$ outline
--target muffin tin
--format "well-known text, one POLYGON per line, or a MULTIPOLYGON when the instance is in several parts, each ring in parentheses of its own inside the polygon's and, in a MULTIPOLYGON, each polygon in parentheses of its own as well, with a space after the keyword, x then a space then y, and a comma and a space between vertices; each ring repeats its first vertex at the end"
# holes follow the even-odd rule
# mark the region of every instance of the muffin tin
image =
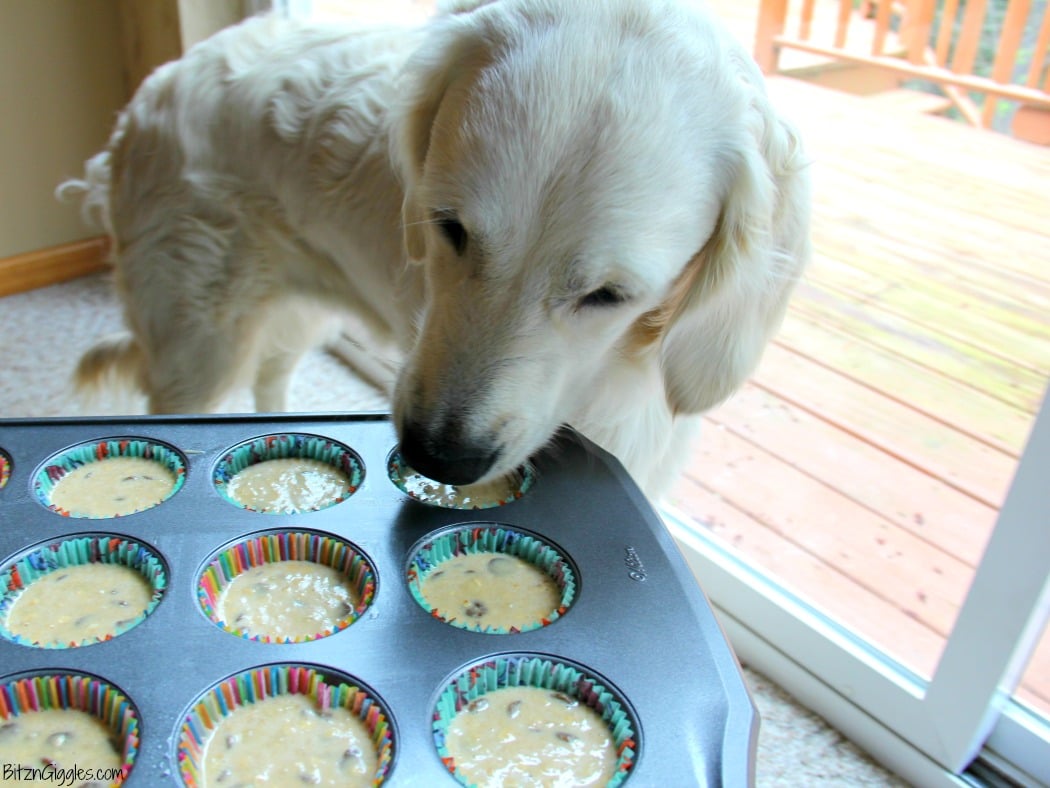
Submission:
POLYGON ((0 637, 0 711, 7 691, 35 675, 77 676, 100 681, 125 696, 138 721, 133 762, 125 786, 181 785, 187 726, 220 688, 244 682, 243 676, 334 675, 383 713, 380 731, 389 748, 384 786, 456 786, 441 746, 450 711, 471 694, 476 677, 527 665, 540 682, 574 676, 571 690, 597 710, 609 707, 628 787, 690 784, 751 785, 758 718, 733 655, 704 597, 656 513, 614 458, 567 428, 531 464, 528 488, 501 507, 475 510, 444 509, 414 500, 391 481, 388 471, 395 459, 396 435, 387 417, 376 415, 309 415, 0 420, 0 452, 10 476, 0 490, 0 573, 53 544, 102 534, 140 544, 164 564, 166 587, 148 616, 113 639, 73 648, 40 648, 0 637), (209 614, 207 586, 219 574, 216 562, 254 545, 278 544, 293 552, 298 544, 333 545, 351 551, 368 600, 333 631, 304 642, 275 642, 238 636, 209 614), (551 548, 572 585, 555 614, 522 632, 481 632, 448 624, 425 609, 410 581, 433 545, 484 532, 521 534, 551 548), (168 446, 186 463, 179 487, 167 500, 142 512, 106 519, 77 519, 49 509, 40 488, 48 460, 76 447, 124 439, 168 446), (327 509, 283 515, 257 513, 229 502, 216 482, 231 451, 271 435, 308 435, 350 449, 362 467, 351 494, 327 509))

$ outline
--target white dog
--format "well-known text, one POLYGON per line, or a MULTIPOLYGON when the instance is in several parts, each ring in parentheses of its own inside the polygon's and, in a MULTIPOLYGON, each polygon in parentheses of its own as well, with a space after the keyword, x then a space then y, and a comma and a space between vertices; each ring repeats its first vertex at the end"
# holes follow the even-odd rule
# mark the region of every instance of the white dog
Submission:
POLYGON ((722 401, 750 375, 782 315, 808 254, 809 184, 798 138, 769 105, 761 76, 748 55, 704 9, 671 0, 459 0, 419 29, 338 29, 260 17, 220 33, 152 74, 122 114, 108 145, 64 191, 86 192, 85 210, 97 209, 113 239, 115 276, 131 335, 101 343, 81 360, 77 378, 88 385, 114 369, 136 380, 154 413, 213 410, 234 385, 252 382, 258 410, 282 410, 288 378, 302 352, 327 337, 327 309, 349 310, 404 354, 393 395, 393 412, 406 460, 426 475, 455 485, 489 479, 521 465, 567 422, 616 455, 650 495, 672 480, 699 414, 722 401))

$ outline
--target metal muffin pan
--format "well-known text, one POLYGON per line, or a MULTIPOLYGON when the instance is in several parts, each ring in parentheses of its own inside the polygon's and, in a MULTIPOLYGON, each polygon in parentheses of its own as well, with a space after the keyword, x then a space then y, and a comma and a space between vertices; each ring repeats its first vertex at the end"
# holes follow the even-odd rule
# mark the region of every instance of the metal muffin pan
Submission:
POLYGON ((524 496, 496 509, 448 510, 414 501, 390 482, 386 467, 397 438, 386 416, 309 415, 0 420, 0 449, 10 460, 10 477, 0 491, 0 562, 5 566, 28 550, 81 534, 111 533, 137 541, 157 552, 168 567, 167 591, 147 619, 112 640, 70 649, 39 649, 0 639, 0 682, 35 671, 85 673, 103 678, 125 693, 140 713, 139 752, 125 786, 181 785, 175 754, 179 728, 189 708, 209 687, 246 670, 272 664, 306 665, 350 675, 374 692, 391 713, 395 755, 384 786, 456 786, 436 749, 432 725, 437 697, 468 666, 505 655, 537 655, 582 667, 621 694, 635 723, 638 750, 626 786, 751 785, 758 718, 736 661, 705 598, 652 506, 613 457, 569 429, 562 430, 549 448, 534 458, 535 482, 524 496), (243 537, 276 530, 323 532, 355 545, 375 567, 378 582, 372 606, 347 628, 320 639, 291 644, 258 642, 229 634, 204 615, 197 598, 198 575, 218 549, 243 537), (406 578, 414 548, 443 529, 471 524, 503 526, 536 534, 556 547, 577 571, 577 591, 571 607, 551 625, 516 634, 487 634, 453 627, 429 615, 411 595, 406 578), (141 512, 110 519, 69 518, 44 507, 34 490, 34 478, 45 460, 70 446, 116 436, 161 441, 182 453, 188 465, 182 487, 165 502, 141 512), (339 504, 309 513, 273 515, 237 508, 218 493, 213 478, 216 465, 230 448, 261 436, 287 433, 316 435, 349 446, 364 462, 363 480, 355 492, 339 504))

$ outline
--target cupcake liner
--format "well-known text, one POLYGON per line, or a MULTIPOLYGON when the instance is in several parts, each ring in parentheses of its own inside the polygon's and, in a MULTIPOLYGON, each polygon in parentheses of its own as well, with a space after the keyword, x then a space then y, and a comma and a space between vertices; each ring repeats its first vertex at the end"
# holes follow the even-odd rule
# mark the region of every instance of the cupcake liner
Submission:
POLYGON ((117 535, 91 535, 71 538, 39 548, 7 563, 0 572, 0 636, 19 644, 48 649, 74 648, 108 640, 134 628, 153 612, 163 596, 167 586, 167 572, 163 562, 151 549, 117 535), (7 627, 8 614, 20 593, 34 581, 57 570, 92 563, 103 563, 123 566, 136 571, 148 582, 153 590, 152 598, 145 610, 132 618, 130 622, 104 637, 90 638, 77 642, 59 642, 41 643, 29 640, 10 631, 7 627))
MULTIPOLYGON (((531 488, 535 482, 535 471, 527 465, 515 472, 517 486, 507 498, 477 503, 468 503, 458 504, 446 502, 409 487, 406 483, 406 477, 417 472, 405 463, 398 449, 394 449, 388 457, 387 466, 388 477, 399 490, 414 500, 429 505, 449 509, 474 510, 494 508, 506 505, 523 497, 531 488)), ((439 485, 458 494, 467 486, 439 485)))
POLYGON ((323 638, 346 628, 363 615, 373 602, 377 582, 374 568, 361 551, 352 545, 337 538, 314 532, 274 532, 254 536, 222 550, 208 560, 198 579, 197 596, 200 607, 206 616, 223 630, 248 640, 270 643, 298 643, 323 638), (354 591, 358 601, 353 610, 333 627, 317 633, 313 637, 276 638, 265 635, 251 635, 239 631, 220 618, 217 612, 219 600, 224 589, 239 575, 254 567, 288 560, 307 561, 335 569, 345 575, 354 591))
POLYGON ((359 456, 346 446, 326 438, 305 434, 275 434, 257 438, 234 447, 221 458, 214 469, 213 482, 216 489, 225 500, 240 508, 267 514, 286 514, 290 512, 253 509, 232 498, 228 493, 229 481, 238 473, 248 467, 268 460, 296 458, 316 460, 327 464, 343 472, 349 480, 349 485, 344 494, 324 505, 307 510, 317 511, 340 503, 355 493, 362 483, 364 475, 364 465, 359 456))
POLYGON ((183 783, 188 788, 201 788, 205 748, 212 733, 222 720, 238 708, 269 698, 289 694, 300 694, 311 698, 321 709, 346 708, 365 724, 378 757, 378 762, 372 785, 379 785, 386 779, 392 767, 395 751, 393 725, 389 713, 373 691, 349 676, 317 667, 304 665, 270 665, 249 670, 226 679, 207 691, 195 701, 183 719, 176 740, 176 760, 183 783))
POLYGON ((463 671, 442 690, 435 705, 432 718, 433 739, 439 755, 451 774, 463 784, 470 784, 458 771, 455 763, 446 746, 447 731, 456 715, 474 701, 490 692, 510 687, 535 687, 567 695, 598 713, 609 728, 618 755, 615 776, 605 785, 610 788, 621 785, 629 776, 638 756, 638 735, 637 726, 621 693, 606 682, 588 674, 587 670, 567 661, 555 660, 539 655, 520 654, 497 657, 471 666, 463 671))
POLYGON ((518 530, 493 524, 488 526, 473 526, 461 528, 430 538, 414 551, 407 570, 407 581, 410 592, 419 604, 436 618, 456 627, 486 634, 514 634, 530 631, 549 625, 564 615, 575 599, 577 591, 577 576, 568 560, 550 543, 534 535, 518 530), (513 628, 485 627, 460 619, 443 617, 427 600, 421 589, 423 580, 441 564, 457 556, 475 553, 505 554, 522 559, 539 568, 554 581, 560 592, 559 606, 543 618, 513 628))
POLYGON ((122 691, 103 680, 86 674, 34 674, 0 679, 0 722, 8 721, 22 714, 38 711, 67 709, 85 712, 101 720, 110 729, 114 742, 120 747, 121 773, 110 784, 120 785, 127 779, 139 749, 139 715, 134 705, 122 691))
MULTIPOLYGON (((44 506, 64 516, 78 518, 107 519, 65 510, 51 503, 51 494, 56 485, 70 472, 89 463, 117 457, 136 457, 154 461, 173 473, 175 480, 172 488, 162 500, 139 511, 144 511, 169 499, 182 488, 185 480, 187 464, 182 454, 172 447, 159 442, 134 438, 115 438, 81 444, 67 449, 55 455, 45 462, 34 476, 33 487, 37 500, 44 506)), ((127 515, 112 515, 116 517, 127 515)))
POLYGON ((12 462, 7 453, 0 449, 0 490, 2 490, 8 483, 12 469, 12 462))

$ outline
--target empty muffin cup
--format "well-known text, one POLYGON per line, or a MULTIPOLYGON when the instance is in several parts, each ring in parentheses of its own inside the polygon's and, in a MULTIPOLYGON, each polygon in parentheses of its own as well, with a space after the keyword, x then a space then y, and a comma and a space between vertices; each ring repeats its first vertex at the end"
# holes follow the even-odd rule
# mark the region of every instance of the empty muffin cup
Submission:
POLYGON ((41 764, 54 781, 70 775, 69 785, 78 773, 77 784, 89 770, 94 785, 121 785, 131 771, 139 746, 139 716, 133 704, 123 692, 102 679, 84 674, 50 674, 40 673, 0 679, 0 761, 6 770, 16 766, 40 771, 41 764))
POLYGON ((607 682, 580 666, 542 656, 525 654, 496 657, 463 670, 441 691, 433 712, 432 731, 437 752, 452 775, 464 785, 539 784, 556 770, 562 784, 617 786, 629 777, 638 755, 638 729, 624 697, 607 682))
POLYGON ((105 518, 123 516, 151 508, 165 501, 181 489, 186 475, 186 460, 175 448, 162 443, 138 438, 114 438, 81 444, 65 450, 48 459, 35 474, 33 485, 36 496, 41 504, 62 515, 79 518, 105 518))
POLYGON ((89 535, 72 538, 37 548, 10 561, 0 569, 0 635, 16 643, 42 648, 68 648, 89 645, 121 635, 141 623, 159 605, 167 585, 167 572, 163 562, 150 548, 117 535, 89 535))
POLYGON ((363 464, 359 456, 346 446, 323 437, 301 434, 277 434, 257 438, 235 447, 225 454, 214 469, 213 482, 220 495, 231 503, 241 508, 268 514, 289 514, 321 510, 342 502, 357 490, 363 479, 363 464))
POLYGON ((223 549, 208 560, 198 578, 197 595, 201 609, 208 618, 225 631, 252 640, 270 643, 296 643, 322 638, 347 628, 362 615, 372 603, 376 589, 376 571, 363 553, 352 545, 334 537, 314 532, 271 532, 253 536, 223 549))
POLYGON ((315 784, 369 786, 381 784, 391 771, 395 753, 394 734, 390 715, 375 693, 349 676, 315 666, 303 665, 270 665, 249 670, 224 680, 204 693, 189 709, 176 734, 176 761, 183 785, 194 788, 255 784, 262 777, 275 784, 315 784))
POLYGON ((492 524, 461 527, 430 537, 414 550, 407 569, 408 587, 416 601, 436 618, 457 627, 487 634, 514 634, 547 626, 562 617, 576 598, 577 576, 569 562, 553 545, 537 536, 509 527, 492 524))
POLYGON ((445 484, 428 478, 416 471, 404 461, 399 450, 395 449, 388 457, 387 470, 391 482, 412 499, 427 504, 443 508, 469 510, 493 508, 505 505, 519 499, 527 493, 535 482, 535 474, 531 467, 526 466, 505 476, 481 484, 459 485, 445 484))

